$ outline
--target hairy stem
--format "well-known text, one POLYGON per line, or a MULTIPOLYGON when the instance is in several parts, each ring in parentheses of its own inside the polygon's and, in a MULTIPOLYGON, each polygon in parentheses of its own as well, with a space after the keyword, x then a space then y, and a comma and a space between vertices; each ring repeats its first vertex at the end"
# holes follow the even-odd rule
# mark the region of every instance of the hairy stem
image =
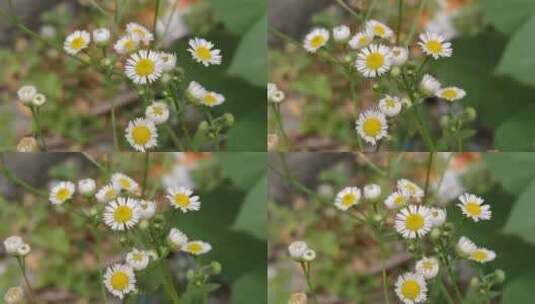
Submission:
POLYGON ((148 151, 147 150, 144 154, 144 166, 143 173, 142 188, 142 192, 141 196, 144 197, 146 191, 147 185, 147 181, 148 173, 150 162, 150 152, 148 151))

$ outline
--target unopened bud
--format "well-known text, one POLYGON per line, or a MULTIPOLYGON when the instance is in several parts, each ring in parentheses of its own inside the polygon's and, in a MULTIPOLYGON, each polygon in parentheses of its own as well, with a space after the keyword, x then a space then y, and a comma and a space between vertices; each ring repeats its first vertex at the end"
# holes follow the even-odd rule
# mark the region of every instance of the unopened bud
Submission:
POLYGON ((447 128, 449 124, 449 122, 450 120, 448 115, 445 115, 440 118, 440 126, 443 128, 447 128))
POLYGON ((204 120, 199 123, 199 128, 198 126, 199 131, 203 131, 203 132, 209 129, 209 123, 206 121, 204 120))
POLYGON ((228 126, 232 126, 233 125, 235 120, 234 121, 234 117, 233 114, 229 113, 225 113, 224 116, 226 122, 228 126))
POLYGON ((472 121, 476 119, 477 118, 477 114, 476 110, 472 107, 469 107, 465 109, 465 114, 466 118, 468 121, 472 121))
POLYGON ((391 71, 391 75, 395 77, 399 76, 401 73, 401 69, 398 67, 394 67, 391 71))
POLYGON ((470 287, 473 289, 475 289, 479 288, 480 284, 480 281, 478 277, 473 277, 470 282, 470 287))
POLYGON ((494 273, 495 279, 496 277, 496 282, 500 284, 504 282, 506 278, 506 273, 501 269, 497 269, 494 273))
POLYGON ((210 265, 210 274, 212 275, 216 275, 220 274, 222 270, 222 266, 219 262, 215 261, 212 261, 210 265))
POLYGON ((430 234, 431 239, 435 241, 439 240, 440 238, 441 233, 440 229, 437 228, 433 228, 430 234))
POLYGON ((171 74, 165 73, 161 78, 161 82, 165 84, 169 83, 173 80, 173 76, 169 75, 171 74))

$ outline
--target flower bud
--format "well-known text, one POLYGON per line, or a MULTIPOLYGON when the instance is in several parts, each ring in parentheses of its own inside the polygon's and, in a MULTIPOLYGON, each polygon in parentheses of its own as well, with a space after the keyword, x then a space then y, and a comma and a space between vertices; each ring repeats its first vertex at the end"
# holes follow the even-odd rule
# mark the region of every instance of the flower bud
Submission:
POLYGON ((445 115, 440 118, 440 126, 443 128, 447 128, 449 124, 450 120, 448 115, 445 115))
POLYGON ((364 196, 366 199, 374 201, 374 200, 378 199, 381 194, 381 188, 379 185, 375 184, 367 184, 369 185, 365 185, 363 189, 364 191, 364 196))
POLYGON ((398 77, 401 73, 401 69, 398 67, 394 67, 391 71, 391 75, 394 77, 398 77))
POLYGON ((199 123, 199 128, 198 126, 199 131, 205 132, 206 131, 209 129, 209 123, 206 121, 204 120, 199 123))
POLYGON ((170 83, 173 79, 173 78, 170 74, 166 73, 164 74, 162 75, 164 76, 162 76, 160 81, 165 84, 170 83))
POLYGON ((95 191, 96 187, 96 183, 94 179, 90 178, 86 178, 86 179, 79 180, 78 185, 79 192, 83 195, 87 197, 89 197, 93 195, 95 191))
POLYGON ((496 271, 495 269, 494 275, 497 283, 500 284, 504 282, 505 282, 506 278, 506 273, 501 269, 497 269, 496 271))
POLYGON ((38 93, 40 94, 36 94, 32 100, 32 104, 37 107, 39 107, 45 104, 46 102, 46 96, 44 94, 38 93))
POLYGON ((229 127, 233 125, 235 120, 234 119, 234 118, 233 114, 229 113, 225 113, 224 115, 225 121, 229 127))
POLYGON ((439 240, 441 235, 441 233, 440 229, 436 228, 433 228, 430 234, 431 239, 435 241, 439 240))
POLYGON ((222 270, 222 266, 219 262, 215 261, 212 261, 210 264, 210 269, 209 267, 210 275, 216 275, 220 274, 222 270))
POLYGON ((473 289, 475 289, 479 288, 480 284, 480 281, 478 277, 473 277, 470 282, 470 287, 473 289))
POLYGON ((469 121, 473 121, 477 118, 477 114, 476 110, 472 107, 467 107, 465 110, 465 115, 467 120, 469 121))

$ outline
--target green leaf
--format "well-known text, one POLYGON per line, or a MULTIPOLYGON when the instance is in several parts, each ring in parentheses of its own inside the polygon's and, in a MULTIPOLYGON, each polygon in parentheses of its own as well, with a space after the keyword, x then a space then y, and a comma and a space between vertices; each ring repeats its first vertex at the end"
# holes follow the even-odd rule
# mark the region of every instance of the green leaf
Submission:
POLYGON ((217 19, 221 20, 229 30, 235 33, 244 33, 248 31, 266 11, 266 0, 208 0, 210 3, 213 9, 217 19))
POLYGON ((254 187, 250 190, 245 199, 238 216, 233 226, 233 229, 246 232, 260 239, 266 239, 267 207, 267 175, 260 179, 254 187))
POLYGON ((216 157, 223 168, 224 174, 232 180, 234 184, 242 189, 250 189, 265 175, 267 163, 266 153, 246 152, 242 153, 218 153, 216 157))
POLYGON ((501 183, 505 190, 511 193, 520 193, 535 177, 535 153, 488 153, 483 156, 490 171, 497 180, 501 183))
POLYGON ((232 289, 232 304, 245 304, 256 303, 260 304, 267 303, 266 289, 267 283, 267 278, 266 267, 260 267, 254 271, 247 273, 242 276, 233 284, 232 289))
POLYGON ((504 33, 512 33, 524 23, 535 10, 535 1, 531 0, 482 0, 481 5, 482 11, 487 20, 497 28, 504 33))
POLYGON ((296 92, 312 96, 318 97, 322 99, 327 100, 331 99, 332 95, 332 89, 331 91, 330 81, 328 77, 324 75, 316 75, 308 74, 301 77, 290 85, 290 89, 296 92))
POLYGON ((513 116, 498 127, 495 134, 495 147, 501 151, 531 151, 535 150, 535 124, 533 124, 533 113, 535 110, 535 106, 530 106, 532 107, 522 110, 524 111, 513 116))
POLYGON ((535 284, 535 268, 531 267, 522 275, 518 277, 505 286, 501 303, 504 304, 530 303, 533 302, 533 298, 535 297, 535 290, 533 287, 535 284))
POLYGON ((535 221, 533 220, 535 217, 535 205, 532 200, 535 196, 535 180, 533 180, 516 200, 504 230, 505 233, 517 236, 529 243, 535 244, 535 234, 532 232, 535 231, 535 221))
POLYGON ((499 73, 510 76, 515 79, 525 84, 531 85, 535 85, 535 56, 533 56, 533 51, 535 48, 535 41, 533 38, 533 34, 535 31, 535 14, 529 18, 525 24, 520 27, 512 37, 507 46, 497 70, 499 73))
MULTIPOLYGON (((241 40, 234 56, 228 72, 231 75, 238 76, 251 83, 260 86, 264 86, 267 81, 267 65, 266 61, 267 55, 267 15, 263 15, 251 28, 249 28, 241 40)), ((251 102, 256 103, 260 106, 265 106, 265 99, 253 100, 251 102)))

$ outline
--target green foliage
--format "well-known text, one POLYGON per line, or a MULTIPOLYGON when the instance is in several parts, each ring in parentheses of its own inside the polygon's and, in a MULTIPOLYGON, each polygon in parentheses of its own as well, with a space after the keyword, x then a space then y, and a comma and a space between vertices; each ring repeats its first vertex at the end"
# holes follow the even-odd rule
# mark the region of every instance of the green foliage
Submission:
POLYGON ((259 203, 265 201, 267 194, 267 176, 262 177, 264 178, 259 179, 256 185, 250 189, 246 197, 239 214, 233 226, 235 230, 247 232, 260 239, 266 239, 266 229, 267 215, 266 204, 259 203))
POLYGON ((487 20, 501 31, 507 34, 511 34, 521 26, 535 11, 535 2, 531 0, 510 0, 506 1, 500 0, 481 0, 481 5, 483 13, 487 20))
POLYGON ((527 268, 525 273, 519 277, 515 279, 507 285, 504 291, 503 298, 501 303, 504 304, 530 303, 532 301, 535 294, 533 290, 533 285, 535 281, 535 267, 527 268))

